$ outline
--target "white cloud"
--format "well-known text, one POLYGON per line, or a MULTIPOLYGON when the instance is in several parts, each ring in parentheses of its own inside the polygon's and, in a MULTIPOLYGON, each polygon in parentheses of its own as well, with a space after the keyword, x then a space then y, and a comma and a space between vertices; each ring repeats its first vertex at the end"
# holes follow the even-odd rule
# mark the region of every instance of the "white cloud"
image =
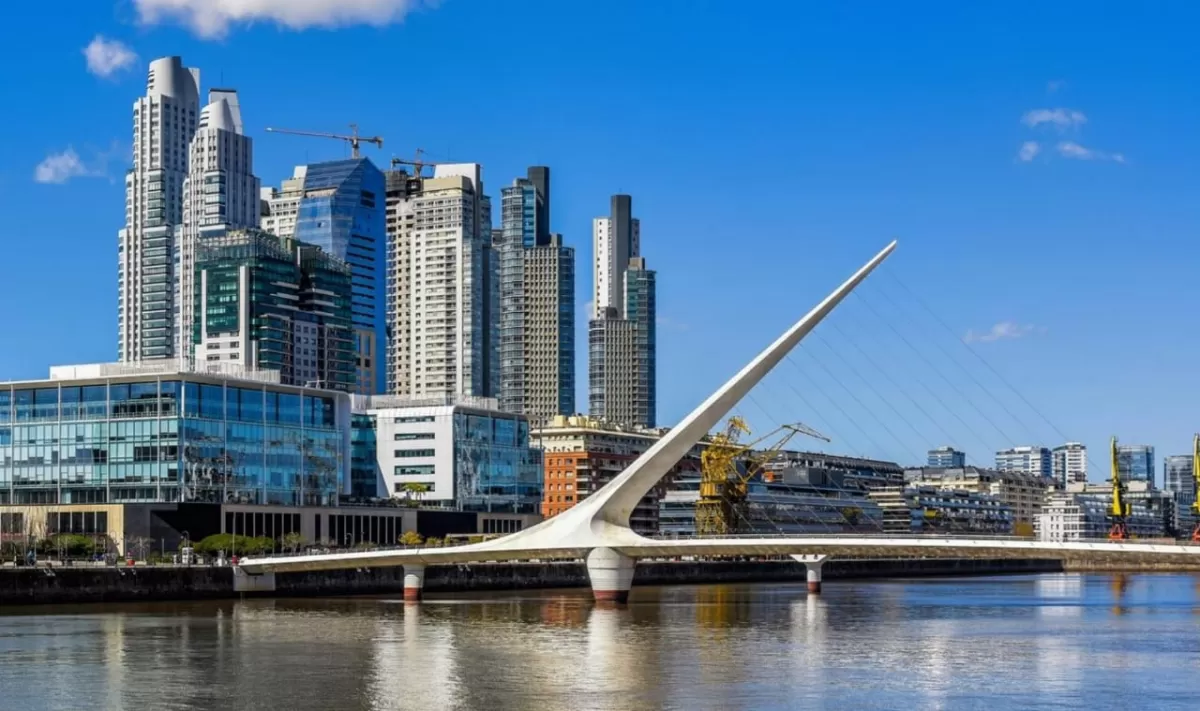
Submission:
POLYGON ((1111 153, 1089 148, 1077 143, 1069 141, 1062 141, 1057 146, 1058 153, 1066 158, 1081 160, 1088 160, 1113 161, 1119 163, 1125 163, 1125 157, 1120 153, 1111 153))
POLYGON ((138 57, 129 47, 117 40, 109 40, 101 35, 97 35, 82 51, 86 59, 88 71, 102 78, 107 78, 122 70, 129 68, 137 61, 138 57))
POLYGON ((992 326, 987 332, 977 333, 972 330, 968 330, 963 339, 966 343, 985 342, 993 342, 1001 340, 1022 338, 1035 332, 1044 333, 1046 329, 1027 324, 1022 325, 1012 321, 1003 321, 992 326))
POLYGON ((1027 112, 1022 118, 1022 123, 1030 127, 1036 127, 1043 124, 1050 124, 1061 130, 1081 125, 1087 121, 1086 116, 1080 111, 1062 108, 1053 109, 1037 109, 1027 112))
POLYGON ((1035 141, 1027 141, 1022 144, 1019 150, 1017 158, 1021 162, 1030 162, 1040 153, 1041 147, 1039 143, 1035 141))
POLYGON ((47 184, 63 184, 74 178, 81 177, 107 177, 109 161, 122 153, 118 143, 114 143, 111 150, 96 152, 92 159, 85 160, 70 146, 60 152, 50 154, 35 167, 34 176, 35 182, 47 184))
POLYGON ((321 27, 327 28, 360 24, 383 26, 400 20, 411 11, 423 5, 433 4, 437 0, 134 0, 140 20, 147 24, 175 22, 186 26, 202 38, 219 38, 227 33, 232 25, 271 22, 293 30, 321 27))

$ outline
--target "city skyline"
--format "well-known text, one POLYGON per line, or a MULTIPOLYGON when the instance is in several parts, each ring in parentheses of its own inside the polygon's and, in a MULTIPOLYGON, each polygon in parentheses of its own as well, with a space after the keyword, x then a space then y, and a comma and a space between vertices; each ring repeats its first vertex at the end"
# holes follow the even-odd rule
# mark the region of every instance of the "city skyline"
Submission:
MULTIPOLYGON (((583 246, 590 221, 614 191, 634 194, 651 239, 646 259, 664 277, 659 284, 659 339, 662 362, 659 420, 670 424, 843 269, 894 233, 905 245, 890 270, 1038 408, 1008 398, 1018 424, 998 422, 1005 438, 960 400, 952 406, 972 425, 965 429, 946 411, 932 412, 949 436, 913 413, 920 434, 910 433, 871 390, 840 369, 832 350, 858 358, 851 342, 868 331, 834 318, 786 377, 813 402, 811 410, 781 386, 756 397, 775 420, 805 420, 841 432, 829 449, 913 462, 927 447, 949 442, 988 461, 993 451, 1038 442, 1049 447, 1073 439, 1088 444, 1094 473, 1109 438, 1154 445, 1161 456, 1187 453, 1195 425, 1177 385, 1187 374, 1190 336, 1138 347, 1107 332, 1119 323, 1165 334, 1178 325, 1185 303, 1170 286, 1182 281, 1198 219, 1179 196, 1195 193, 1186 167, 1198 150, 1193 130, 1183 130, 1196 103, 1182 88, 1185 76, 1142 32, 1149 17, 1126 18, 1138 51, 1101 55, 1100 43, 1117 25, 1089 17, 1092 39, 1041 45, 1049 30, 1014 27, 985 9, 958 9, 927 28, 899 15, 878 14, 878 26, 905 26, 910 36, 889 38, 871 26, 839 48, 816 42, 811 50, 740 57, 747 39, 735 33, 733 66, 763 72, 742 91, 722 87, 711 100, 734 99, 708 117, 680 98, 700 88, 688 79, 660 98, 650 95, 680 64, 649 50, 604 49, 591 61, 571 51, 541 89, 554 95, 540 115, 396 119, 397 103, 366 85, 380 80, 389 37, 430 52, 453 29, 482 39, 495 28, 592 19, 598 31, 614 28, 587 10, 522 11, 505 20, 495 9, 453 0, 408 16, 402 26, 282 32, 271 26, 230 26, 222 43, 198 39, 172 25, 139 25, 99 2, 28 64, 30 98, 51 98, 31 81, 44 76, 49 87, 69 81, 87 112, 58 111, 27 135, 7 137, 4 181, 13 205, 11 262, 21 271, 0 292, 11 303, 27 304, 11 326, 30 340, 0 358, 3 378, 36 377, 50 363, 113 360, 112 232, 119 227, 130 101, 144 91, 143 68, 153 56, 182 55, 188 66, 201 67, 208 86, 231 86, 241 94, 246 131, 255 141, 255 172, 265 185, 279 185, 296 165, 344 157, 338 146, 262 134, 264 125, 339 131, 351 120, 387 138, 387 150, 363 149, 379 165, 424 145, 431 157, 483 163, 493 187, 522 174, 526 165, 552 165, 556 173, 555 228, 577 247, 577 343, 592 292, 583 246), (1001 35, 1024 38, 1041 48, 1000 78, 986 58, 966 51, 956 69, 935 69, 916 45, 938 46, 957 34, 985 42, 1001 35), (281 61, 319 42, 352 43, 382 61, 364 69, 364 82, 322 83, 329 98, 313 102, 296 88, 348 71, 342 60, 291 77, 281 61), (741 175, 754 176, 773 210, 737 210, 702 197, 730 162, 713 159, 742 159, 741 175), (624 116, 570 89, 564 78, 570 72, 591 72, 602 90, 631 91, 647 118, 624 116), (804 104, 786 92, 752 94, 787 120, 779 122, 727 108, 749 101, 751 93, 769 86, 780 74, 759 64, 779 60, 780 68, 804 83, 804 104), (1064 279, 1012 279, 1033 248, 1046 263, 1083 253, 1084 262, 1064 279), (88 75, 81 49, 99 34, 122 41, 141 58, 120 65, 120 54, 92 68, 108 77, 88 75), (807 376, 835 395, 847 383, 868 407, 860 408, 842 392, 845 418, 813 394, 807 376), (870 125, 873 137, 856 147, 848 143, 885 106, 892 123, 870 125), (1153 71, 1159 83, 1152 97, 1121 77, 1153 71), (1132 239, 1141 251, 1141 270, 1125 269, 1119 256, 1132 239), (948 272, 968 276, 972 287, 949 294, 939 279, 948 272), (73 209, 50 224, 43 217, 67 200, 73 209), (645 80, 622 74, 633 64, 649 62, 645 80), (861 42, 880 43, 866 59, 851 59, 861 42), (951 86, 955 97, 944 110, 932 108, 951 86), (871 58, 889 56, 907 80, 871 58), (912 100, 900 100, 894 87, 911 82, 912 100), (873 410, 897 435, 895 441, 867 410, 873 410), (755 279, 710 278, 718 270, 755 279), (842 107, 838 122, 816 119, 842 107), (828 53, 827 67, 806 53, 828 53)), ((618 15, 637 21, 615 34, 622 48, 665 26, 654 11, 623 4, 618 15)), ((718 12, 676 19, 684 36, 715 35, 733 16, 718 12)), ((849 19, 832 10, 789 10, 797 23, 830 30, 847 26, 849 19)), ((891 300, 905 293, 887 274, 863 291, 886 316, 891 300)), ((445 95, 436 85, 462 64, 456 59, 413 78, 432 99, 445 95)), ((872 385, 908 413, 907 398, 857 360, 872 385)), ((990 418, 1006 416, 987 396, 977 404, 990 418)), ((759 429, 769 429, 753 402, 743 407, 759 429)), ((920 370, 921 363, 909 355, 893 373, 920 370)), ((894 322, 915 343, 911 319, 894 322)), ((480 98, 504 95, 481 81, 480 98)), ((1065 21, 1072 11, 1060 7, 1049 14, 1065 21)), ((577 410, 587 386, 577 377, 577 410)), ((23 8, 31 23, 44 8, 23 8)), ((932 387, 940 383, 928 368, 923 375, 932 387)), ((915 390, 924 408, 938 404, 915 390)))

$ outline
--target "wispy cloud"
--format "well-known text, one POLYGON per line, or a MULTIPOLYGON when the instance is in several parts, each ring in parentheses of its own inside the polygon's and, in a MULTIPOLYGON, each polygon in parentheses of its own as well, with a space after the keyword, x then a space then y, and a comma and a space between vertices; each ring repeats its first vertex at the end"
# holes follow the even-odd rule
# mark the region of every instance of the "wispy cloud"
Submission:
POLYGON ((69 145, 65 150, 47 155, 34 169, 34 182, 46 184, 63 184, 74 178, 87 177, 108 177, 108 163, 122 152, 118 143, 114 143, 109 151, 97 151, 88 159, 84 159, 69 145))
POLYGON ((1072 109, 1057 108, 1053 109, 1037 109, 1029 111, 1022 117, 1022 123, 1030 127, 1037 127, 1044 124, 1048 124, 1056 127, 1061 130, 1076 127, 1087 122, 1086 116, 1082 112, 1072 109))
POLYGON ((132 67, 138 59, 137 54, 120 41, 107 39, 101 35, 96 35, 93 39, 82 51, 86 59, 87 68, 90 73, 103 78, 108 78, 121 71, 132 67))
POLYGON ((140 20, 145 24, 178 23, 187 27, 200 37, 210 39, 225 36, 233 25, 245 25, 260 22, 274 23, 292 30, 301 30, 314 27, 328 28, 352 25, 384 26, 402 20, 405 15, 419 7, 436 4, 437 0, 133 0, 140 20))
POLYGON ((1046 329, 1027 324, 1022 324, 1012 321, 1004 321, 993 325, 987 332, 979 333, 969 329, 962 340, 968 343, 985 343, 1003 340, 1018 339, 1034 333, 1044 333, 1046 329))
POLYGON ((1078 143, 1070 141, 1064 141, 1057 144, 1057 150, 1063 157, 1072 159, 1083 160, 1114 161, 1112 162, 1125 163, 1125 158, 1123 154, 1119 153, 1107 152, 1094 149, 1088 148, 1078 143))
POLYGON ((1021 162, 1030 162, 1040 153, 1041 147, 1039 143, 1035 141, 1026 141, 1021 146, 1018 152, 1017 159, 1021 162))
POLYGON ((1047 83, 1047 93, 1054 94, 1066 86, 1066 81, 1062 80, 1052 80, 1047 83))

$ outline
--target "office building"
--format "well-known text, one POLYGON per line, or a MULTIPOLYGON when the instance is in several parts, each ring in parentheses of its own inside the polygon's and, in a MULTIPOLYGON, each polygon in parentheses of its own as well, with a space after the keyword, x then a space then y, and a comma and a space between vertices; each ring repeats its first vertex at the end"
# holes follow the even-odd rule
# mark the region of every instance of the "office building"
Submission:
POLYGON ((872 490, 868 495, 870 500, 882 509, 882 530, 886 533, 902 534, 922 533, 1008 535, 1014 532, 1015 519, 1013 509, 994 495, 977 491, 930 485, 909 485, 901 487, 888 487, 872 490))
MULTIPOLYGON (((563 512, 580 502, 609 482, 662 436, 663 430, 625 426, 584 416, 556 416, 543 426, 534 429, 531 434, 532 445, 544 451, 545 475, 544 497, 541 507, 542 515, 548 518, 563 512)), ((659 529, 660 501, 675 477, 683 472, 699 472, 701 444, 696 446, 640 501, 631 514, 630 527, 640 533, 656 533, 659 529)))
POLYGON ((1064 489, 1070 484, 1087 482, 1087 447, 1079 442, 1069 442, 1052 449, 1052 476, 1058 488, 1064 489))
POLYGON ((133 166, 125 175, 125 221, 118 237, 118 360, 128 362, 167 358, 175 356, 176 230, 183 226, 183 186, 188 173, 189 148, 199 119, 199 69, 184 67, 179 57, 156 58, 149 66, 146 94, 133 103, 133 166))
POLYGON ((905 471, 905 480, 911 486, 935 486, 939 488, 960 490, 993 496, 1012 510, 1014 534, 1027 536, 1033 534, 1033 524, 1040 511, 1051 482, 1039 474, 1013 471, 1004 472, 972 466, 947 468, 939 467, 912 468, 905 471))
POLYGON ((958 450, 950 446, 945 446, 927 451, 927 467, 960 468, 966 466, 965 453, 958 450))
POLYGON ((1192 455, 1176 455, 1164 457, 1164 490, 1174 492, 1178 500, 1189 505, 1195 500, 1196 492, 1196 484, 1193 471, 1194 459, 1192 455))
POLYGON ((528 422, 521 416, 500 411, 496 399, 451 395, 421 398, 385 396, 355 397, 355 411, 368 415, 373 424, 377 460, 383 491, 376 491, 377 496, 412 500, 419 505, 452 508, 463 511, 503 512, 535 516, 542 498, 542 451, 531 447, 528 422))
POLYGON ((1155 481, 1154 447, 1147 445, 1118 445, 1117 449, 1118 465, 1118 470, 1123 480, 1128 481, 1147 481, 1153 488, 1155 481))
POLYGON ((594 253, 595 309, 589 325, 589 412, 591 416, 614 422, 654 428, 656 422, 656 273, 648 268, 640 253, 640 223, 631 216, 631 198, 625 194, 612 197, 610 217, 594 219, 594 253))
MULTIPOLYGON (((1069 485, 1065 491, 1057 491, 1048 496, 1037 520, 1037 534, 1040 539, 1057 541, 1107 537, 1113 521, 1109 518, 1112 500, 1112 490, 1110 484, 1091 484, 1077 482, 1069 485)), ((1124 499, 1130 505, 1130 515, 1125 521, 1130 534, 1138 538, 1157 538, 1190 534, 1190 529, 1178 519, 1175 499, 1170 493, 1156 490, 1150 481, 1141 479, 1128 482, 1124 499)))
POLYGON ((351 267, 317 247, 254 229, 231 231, 222 236, 206 238, 199 245, 196 260, 195 352, 197 370, 219 369, 231 363, 248 370, 278 370, 282 383, 351 392, 356 389, 356 358, 351 313, 351 267))
POLYGON ((194 362, 195 309, 197 294, 195 259, 201 244, 236 230, 257 227, 260 215, 259 197, 260 185, 252 170, 252 140, 244 134, 239 102, 235 90, 215 89, 209 93, 209 102, 201 111, 198 127, 190 145, 189 170, 184 187, 183 225, 178 244, 176 291, 176 355, 188 362, 194 362))
POLYGON ((518 179, 502 190, 502 227, 493 239, 499 259, 499 294, 500 312, 499 335, 500 381, 498 396, 502 409, 527 416, 532 424, 544 423, 555 415, 569 415, 575 413, 574 250, 563 245, 562 237, 549 231, 550 168, 531 167, 527 178, 518 179))
POLYGON ((402 169, 387 172, 386 202, 387 254, 388 393, 413 397, 494 396, 500 379, 496 325, 499 321, 498 261, 493 248, 490 199, 483 194, 482 171, 478 164, 442 164, 435 166, 433 178, 411 175, 402 169))
POLYGON ((292 178, 284 180, 280 188, 263 190, 263 230, 316 246, 350 266, 352 278, 351 310, 354 328, 354 348, 356 355, 356 393, 365 394, 384 392, 386 371, 387 236, 385 225, 385 180, 382 172, 367 158, 351 158, 296 167, 292 178))
POLYGON ((1038 446, 1019 446, 996 452, 995 459, 995 468, 1002 472, 1017 472, 1037 475, 1048 479, 1052 479, 1052 456, 1049 448, 1038 446))

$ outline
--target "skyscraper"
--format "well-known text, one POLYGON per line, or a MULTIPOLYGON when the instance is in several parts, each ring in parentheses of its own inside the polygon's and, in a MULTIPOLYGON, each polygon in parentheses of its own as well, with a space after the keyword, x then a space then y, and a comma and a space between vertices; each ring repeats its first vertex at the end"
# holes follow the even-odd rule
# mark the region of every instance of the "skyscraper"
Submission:
POLYGON ((1194 463, 1192 455, 1176 455, 1164 457, 1164 489, 1175 493, 1177 502, 1190 506, 1195 499, 1195 484, 1193 476, 1193 467, 1194 463))
POLYGON ((498 320, 497 260, 493 249, 490 199, 483 194, 482 169, 478 164, 442 164, 435 166, 433 177, 420 177, 398 169, 386 173, 387 276, 388 392, 403 395, 455 395, 494 396, 499 378, 498 350, 493 326, 498 320))
POLYGON ((383 173, 367 158, 353 158, 295 167, 293 178, 284 180, 281 188, 262 191, 267 213, 263 216, 263 228, 277 235, 317 246, 332 256, 349 264, 352 272, 352 310, 357 358, 356 391, 363 395, 383 392, 387 366, 384 358, 386 338, 386 277, 385 272, 387 241, 385 210, 386 185, 383 173))
POLYGON ((574 414, 574 250, 563 245, 562 237, 549 231, 550 208, 549 204, 550 170, 545 167, 530 167, 526 178, 519 178, 502 190, 502 227, 493 239, 499 259, 500 315, 499 334, 500 382, 498 394, 502 410, 525 415, 535 427, 557 414, 574 414))
POLYGON ((631 198, 625 194, 612 197, 610 217, 595 219, 593 224, 595 301, 593 317, 589 322, 589 412, 591 416, 617 423, 654 428, 656 420, 656 273, 646 267, 645 260, 640 257, 640 223, 631 214, 631 198))
POLYGON ((1052 450, 1052 475, 1057 487, 1065 489, 1068 484, 1087 482, 1087 447, 1079 442, 1068 442, 1052 450))
POLYGON ((353 392, 357 383, 351 311, 351 267, 317 247, 255 229, 237 230, 201 241, 196 250, 195 343, 199 370, 221 370, 230 363, 249 369, 277 370, 282 383, 353 392))
POLYGON ((179 270, 175 282, 176 318, 176 356, 191 362, 194 358, 196 283, 195 255, 203 241, 219 237, 231 231, 258 227, 260 215, 260 181, 253 173, 252 140, 244 135, 240 106, 236 92, 230 89, 212 89, 209 94, 209 102, 201 111, 197 129, 189 147, 189 170, 184 184, 183 221, 177 242, 179 270))
POLYGON ((995 459, 996 470, 1003 472, 1017 472, 1037 475, 1048 479, 1052 478, 1052 461, 1051 452, 1048 448, 1039 446, 1020 446, 996 452, 995 459))
POLYGON ((180 56, 156 59, 149 64, 146 94, 133 103, 133 166, 125 175, 126 202, 124 227, 119 233, 118 262, 118 360, 131 362, 175 356, 176 231, 183 223, 183 189, 188 170, 189 147, 199 119, 199 69, 184 67, 180 56))
POLYGON ((1147 445, 1118 445, 1118 469, 1121 476, 1125 481, 1139 480, 1148 482, 1153 486, 1155 479, 1154 447, 1147 445))

